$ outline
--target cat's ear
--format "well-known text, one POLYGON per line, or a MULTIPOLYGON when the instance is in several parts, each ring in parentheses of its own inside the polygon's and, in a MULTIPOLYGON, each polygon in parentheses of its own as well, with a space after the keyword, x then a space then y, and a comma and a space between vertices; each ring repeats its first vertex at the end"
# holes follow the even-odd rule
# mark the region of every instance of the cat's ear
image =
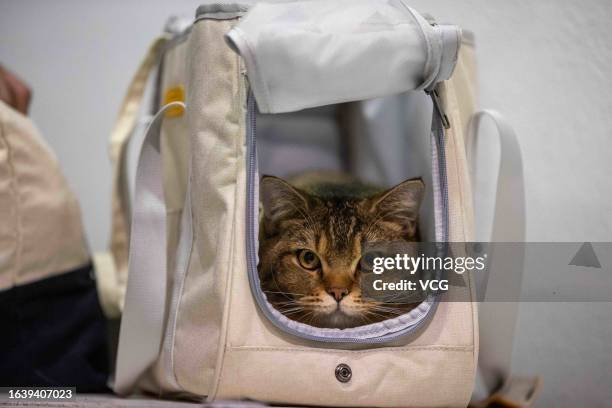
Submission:
POLYGON ((262 177, 260 184, 260 200, 263 206, 264 225, 267 232, 272 232, 278 226, 281 221, 300 216, 309 209, 309 203, 310 199, 308 194, 294 187, 287 182, 277 177, 267 175, 262 177))
POLYGON ((410 237, 414 237, 416 233, 418 217, 425 190, 425 185, 421 179, 411 179, 403 182, 377 195, 370 200, 370 211, 375 212, 380 221, 384 223, 391 223, 393 227, 400 229, 410 237))

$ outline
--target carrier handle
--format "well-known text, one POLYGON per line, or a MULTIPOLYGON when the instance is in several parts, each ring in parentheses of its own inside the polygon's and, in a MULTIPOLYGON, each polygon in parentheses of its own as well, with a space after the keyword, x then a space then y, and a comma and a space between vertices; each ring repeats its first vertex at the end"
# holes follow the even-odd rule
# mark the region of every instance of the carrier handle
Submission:
POLYGON ((122 317, 116 366, 114 390, 119 394, 125 395, 131 391, 139 377, 156 359, 160 350, 165 312, 167 292, 167 246, 166 209, 163 184, 163 173, 160 146, 160 134, 165 112, 173 108, 180 107, 185 110, 185 104, 181 102, 172 102, 162 107, 153 119, 146 132, 140 152, 136 172, 135 194, 130 243, 129 270, 124 312, 122 317))
POLYGON ((124 97, 109 139, 109 153, 112 169, 112 207, 110 247, 108 251, 94 254, 93 259, 95 266, 100 301, 105 314, 109 318, 119 317, 122 310, 127 278, 129 241, 130 211, 126 167, 127 148, 136 125, 139 113, 144 100, 145 91, 148 79, 156 66, 168 40, 168 35, 162 35, 153 41, 141 62, 131 81, 124 97))
POLYGON ((496 127, 499 136, 500 146, 500 158, 494 217, 491 238, 491 242, 525 242, 525 200, 522 156, 518 139, 512 127, 502 114, 494 110, 482 110, 473 114, 468 125, 468 143, 467 150, 473 182, 477 170, 475 159, 478 145, 479 127, 485 117, 490 119, 496 127))
MULTIPOLYGON (((509 293, 516 294, 516 302, 487 302, 480 307, 480 344, 479 373, 489 393, 501 382, 510 378, 510 366, 513 340, 518 312, 518 300, 520 293, 524 261, 524 246, 515 244, 493 254, 494 246, 490 248, 489 266, 483 287, 487 290, 483 300, 496 298, 501 299, 509 293), (489 274, 489 270, 496 270, 494 275, 489 274), (516 265, 520 267, 513 269, 509 268, 516 265)), ((494 123, 499 137, 500 157, 494 215, 490 242, 510 242, 521 243, 525 241, 526 218, 523 167, 519 141, 512 127, 501 114, 493 110, 485 110, 474 113, 468 125, 467 151, 473 182, 476 172, 475 162, 480 124, 485 117, 494 123)))

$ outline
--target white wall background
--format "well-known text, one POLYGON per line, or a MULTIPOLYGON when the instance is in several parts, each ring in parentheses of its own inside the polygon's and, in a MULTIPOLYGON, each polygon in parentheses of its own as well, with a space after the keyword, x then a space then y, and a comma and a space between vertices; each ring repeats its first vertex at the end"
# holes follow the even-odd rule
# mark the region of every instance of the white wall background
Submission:
MULTIPOLYGON (((411 0, 414 7, 437 17, 438 21, 456 23, 476 33, 480 68, 481 106, 495 108, 505 113, 516 129, 522 146, 527 184, 528 241, 612 241, 612 163, 612 36, 608 27, 612 17, 612 3, 608 0, 546 0, 498 1, 476 0, 411 0)), ((31 114, 58 156, 70 182, 80 198, 87 231, 93 250, 103 249, 108 242, 110 210, 110 168, 107 158, 107 138, 124 91, 132 74, 149 42, 162 28, 168 15, 192 16, 199 0, 163 1, 0 0, 0 61, 28 80, 35 92, 31 114)), ((545 378, 541 406, 605 406, 612 402, 612 304, 550 304, 522 304, 514 353, 514 370, 520 373, 540 373, 545 378)))

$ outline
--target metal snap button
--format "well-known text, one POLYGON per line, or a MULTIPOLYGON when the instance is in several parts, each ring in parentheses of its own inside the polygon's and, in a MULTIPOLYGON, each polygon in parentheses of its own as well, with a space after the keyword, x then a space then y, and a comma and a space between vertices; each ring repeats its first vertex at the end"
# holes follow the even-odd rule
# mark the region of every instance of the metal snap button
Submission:
POLYGON ((352 371, 350 367, 346 364, 340 364, 336 367, 335 371, 335 375, 338 381, 344 383, 345 383, 349 382, 352 376, 352 371))

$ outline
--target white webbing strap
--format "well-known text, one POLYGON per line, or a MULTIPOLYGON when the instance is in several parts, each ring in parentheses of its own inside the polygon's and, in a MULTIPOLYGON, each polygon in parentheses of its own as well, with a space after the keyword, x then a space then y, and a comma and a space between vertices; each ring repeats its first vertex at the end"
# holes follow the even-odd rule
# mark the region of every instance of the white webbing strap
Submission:
POLYGON ((135 195, 133 209, 130 243, 129 270, 124 312, 122 317, 117 358, 114 389, 118 394, 124 395, 131 392, 140 375, 156 360, 160 349, 165 313, 167 286, 167 253, 166 210, 163 187, 163 174, 160 147, 160 132, 165 112, 174 107, 186 108, 182 102, 174 102, 164 106, 155 116, 147 130, 141 149, 136 171, 135 195))
POLYGON ((522 156, 517 136, 510 124, 499 112, 492 110, 483 110, 473 114, 468 127, 468 160, 472 167, 472 175, 476 174, 475 161, 480 124, 484 118, 489 118, 495 126, 499 136, 500 148, 500 158, 494 217, 491 242, 525 242, 525 201, 522 156))
POLYGON ((519 142, 513 129, 500 113, 490 110, 485 110, 473 114, 468 127, 468 160, 472 169, 472 180, 476 175, 475 162, 480 125, 483 119, 488 118, 493 122, 499 135, 500 157, 491 240, 494 244, 489 247, 488 272, 482 287, 486 289, 483 300, 479 310, 480 340, 479 363, 479 380, 486 389, 477 393, 484 397, 509 376, 512 353, 512 346, 519 305, 524 256, 524 245, 518 244, 498 246, 495 243, 506 242, 521 243, 525 241, 526 220, 524 183, 522 159, 519 142))
POLYGON ((161 36, 153 41, 133 77, 123 100, 114 126, 110 135, 110 157, 112 169, 112 213, 110 247, 110 251, 94 254, 94 260, 101 303, 107 317, 118 317, 121 313, 127 276, 129 239, 129 203, 127 191, 126 172, 126 155, 128 143, 136 125, 143 101, 147 82, 157 63, 167 41, 167 36, 161 36))

